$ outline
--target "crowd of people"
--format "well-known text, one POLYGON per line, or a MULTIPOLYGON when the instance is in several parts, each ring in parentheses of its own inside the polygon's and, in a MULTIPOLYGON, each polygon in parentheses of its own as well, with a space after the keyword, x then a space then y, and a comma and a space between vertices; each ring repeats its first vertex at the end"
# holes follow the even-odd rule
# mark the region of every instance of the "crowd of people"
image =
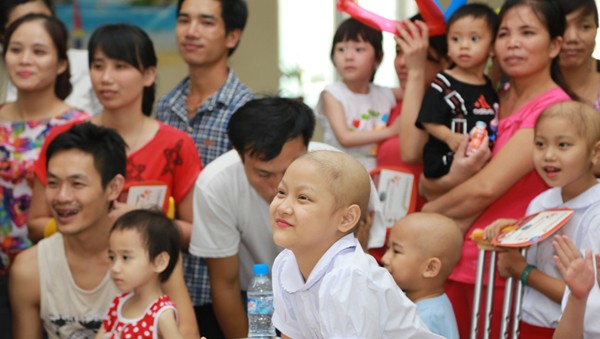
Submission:
MULTIPOLYGON (((427 25, 418 14, 397 26, 395 67, 400 87, 388 88, 372 83, 383 57, 382 33, 352 18, 342 21, 333 36, 330 57, 341 80, 325 87, 314 110, 300 101, 278 97, 258 97, 241 82, 227 62, 240 42, 249 12, 245 0, 177 0, 175 39, 188 73, 165 97, 155 98, 158 62, 151 35, 131 24, 108 24, 93 30, 86 50, 68 49, 68 30, 55 16, 52 0, 4 0, 0 11, 1 58, 0 63, 0 194, 0 338, 93 338, 138 336, 144 338, 247 338, 246 294, 255 262, 272 266, 274 301, 273 323, 283 338, 467 338, 471 335, 478 251, 469 235, 480 228, 488 240, 524 216, 554 208, 573 209, 573 217, 553 236, 530 247, 525 256, 518 250, 500 251, 496 280, 483 282, 493 286, 491 337, 499 336, 506 277, 516 278, 525 285, 519 326, 521 338, 600 337, 600 201, 600 61, 593 58, 599 14, 594 0, 505 0, 498 13, 482 2, 462 5, 446 20, 446 35, 429 36, 427 25), (388 226, 370 171, 377 168, 400 168, 413 174, 419 189, 417 211, 388 226), (150 210, 140 208, 130 197, 143 185, 165 188, 150 210), (485 123, 487 135, 477 150, 469 150, 469 131, 480 122, 485 123), (312 141, 317 118, 324 128, 324 143, 312 141), (385 253, 379 263, 369 252, 383 247, 385 253)), ((143 200, 157 191, 146 191, 143 200)))

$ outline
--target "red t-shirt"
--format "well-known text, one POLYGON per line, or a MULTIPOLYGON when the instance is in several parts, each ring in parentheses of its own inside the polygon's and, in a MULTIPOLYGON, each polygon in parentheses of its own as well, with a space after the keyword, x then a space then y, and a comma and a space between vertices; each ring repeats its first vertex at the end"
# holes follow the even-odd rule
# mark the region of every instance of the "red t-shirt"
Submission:
MULTIPOLYGON (((381 142, 378 146, 376 161, 376 167, 402 167, 407 169, 413 173, 417 182, 417 188, 418 186, 418 182, 423 171, 422 165, 409 165, 404 163, 401 158, 400 151, 400 139, 397 135, 381 142)), ((400 100, 392 110, 388 122, 388 126, 394 122, 401 114, 402 103, 400 100)), ((419 196, 417 199, 416 207, 416 211, 420 211, 426 200, 419 196)))
MULTIPOLYGON (((159 128, 156 134, 149 142, 133 153, 128 154, 126 168, 126 183, 146 181, 161 181, 168 186, 177 205, 193 187, 196 179, 202 167, 196 146, 190 136, 184 132, 159 121, 159 128)), ((44 142, 39 157, 34 166, 34 173, 45 186, 47 181, 46 152, 49 143, 59 134, 71 128, 74 123, 69 123, 54 128, 44 142)))

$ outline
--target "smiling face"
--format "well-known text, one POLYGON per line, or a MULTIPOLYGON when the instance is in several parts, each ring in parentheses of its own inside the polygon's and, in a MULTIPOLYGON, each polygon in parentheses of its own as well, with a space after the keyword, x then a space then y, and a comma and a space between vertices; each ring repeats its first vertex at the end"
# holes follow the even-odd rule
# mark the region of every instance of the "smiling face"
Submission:
POLYGON ((483 18, 476 18, 472 16, 466 16, 454 21, 447 31, 448 51, 448 55, 457 66, 462 69, 469 70, 483 71, 491 50, 493 40, 492 34, 485 19, 483 18))
POLYGON ((239 41, 241 32, 236 30, 226 33, 225 23, 221 15, 222 6, 220 1, 214 0, 185 0, 182 4, 178 17, 176 27, 176 37, 180 54, 185 62, 191 66, 209 66, 221 63, 225 64, 227 61, 229 49, 235 47, 239 41))
POLYGON ((509 77, 514 78, 526 77, 544 72, 551 73, 549 71, 552 59, 557 56, 560 51, 562 40, 561 36, 552 40, 546 26, 539 18, 529 5, 517 5, 506 12, 500 24, 495 44, 495 49, 496 55, 502 69, 509 77))
POLYGON ((566 18, 567 25, 564 35, 564 41, 561 49, 559 62, 562 68, 567 69, 587 65, 595 48, 595 39, 598 28, 595 22, 595 17, 594 13, 586 13, 584 7, 567 15, 566 18))
POLYGON ((9 77, 18 90, 26 92, 45 90, 49 90, 53 92, 57 76, 66 70, 67 62, 63 60, 59 60, 56 48, 50 36, 45 28, 42 20, 34 20, 22 23, 13 33, 8 43, 5 58, 9 77))
POLYGON ((567 201, 585 191, 596 183, 592 168, 592 160, 596 155, 586 138, 581 134, 570 120, 562 117, 546 117, 537 122, 535 134, 535 143, 533 159, 536 170, 542 178, 549 186, 562 187, 563 201, 567 201))
POLYGON ((59 231, 64 234, 77 234, 103 222, 107 216, 110 202, 117 198, 118 193, 109 182, 105 190, 102 186, 100 174, 94 165, 94 157, 79 150, 66 150, 53 154, 48 163, 48 173, 47 186, 45 191, 47 200, 59 231))
POLYGON ((150 86, 154 83, 156 70, 152 67, 143 71, 141 71, 133 66, 121 60, 109 58, 103 51, 98 48, 94 54, 94 58, 90 66, 90 76, 95 93, 98 98, 104 107, 104 111, 141 111, 144 87, 150 86))
POLYGON ((375 54, 375 50, 369 42, 360 39, 359 41, 345 40, 335 44, 333 56, 333 61, 336 69, 345 83, 365 82, 369 82, 376 69, 379 64, 375 54))
POLYGON ((159 279, 158 274, 162 271, 160 267, 150 260, 148 252, 142 240, 141 234, 136 229, 120 229, 111 232, 109 240, 109 257, 111 264, 110 273, 113 280, 118 289, 123 292, 129 292, 143 287, 149 284, 158 284, 159 279))
POLYGON ((277 194, 271 203, 270 210, 274 242, 280 246, 292 250, 296 256, 301 255, 307 256, 313 254, 319 256, 342 235, 337 226, 339 225, 345 212, 345 208, 339 206, 331 188, 332 183, 328 175, 324 173, 322 168, 311 161, 302 158, 293 162, 286 171, 279 185, 277 194))

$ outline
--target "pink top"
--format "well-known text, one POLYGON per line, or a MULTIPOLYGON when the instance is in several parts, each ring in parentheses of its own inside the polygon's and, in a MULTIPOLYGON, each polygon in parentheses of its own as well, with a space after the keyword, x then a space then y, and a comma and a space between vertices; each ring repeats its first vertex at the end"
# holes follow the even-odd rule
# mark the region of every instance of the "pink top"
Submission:
MULTIPOLYGON (((539 176, 536 171, 532 171, 522 177, 500 197, 490 205, 486 209, 471 226, 465 238, 460 261, 454 269, 449 279, 460 282, 471 284, 475 284, 478 249, 474 242, 468 238, 473 229, 484 228, 499 218, 512 218, 517 219, 523 217, 531 200, 539 194, 549 188, 539 176)), ((547 91, 531 101, 506 118, 500 120, 497 133, 497 139, 492 152, 492 157, 497 154, 514 134, 521 129, 533 129, 538 117, 545 108, 555 103, 570 100, 570 97, 558 86, 547 91)))

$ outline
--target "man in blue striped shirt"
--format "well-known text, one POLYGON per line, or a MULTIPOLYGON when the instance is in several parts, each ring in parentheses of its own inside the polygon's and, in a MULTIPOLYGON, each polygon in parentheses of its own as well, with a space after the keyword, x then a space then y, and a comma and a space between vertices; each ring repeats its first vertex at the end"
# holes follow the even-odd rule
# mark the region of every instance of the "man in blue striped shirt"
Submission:
MULTIPOLYGON (((240 107, 254 97, 251 91, 242 83, 228 66, 228 57, 233 53, 239 42, 247 20, 248 10, 244 0, 179 0, 177 7, 176 39, 181 57, 188 66, 188 75, 171 91, 160 100, 157 107, 157 119, 170 125, 188 132, 195 142, 204 166, 232 148, 226 130, 231 115, 240 107)), ((184 270, 185 278, 196 312, 197 319, 203 335, 207 337, 216 338, 221 337, 218 325, 213 315, 207 269, 204 259, 184 254, 184 270)))

